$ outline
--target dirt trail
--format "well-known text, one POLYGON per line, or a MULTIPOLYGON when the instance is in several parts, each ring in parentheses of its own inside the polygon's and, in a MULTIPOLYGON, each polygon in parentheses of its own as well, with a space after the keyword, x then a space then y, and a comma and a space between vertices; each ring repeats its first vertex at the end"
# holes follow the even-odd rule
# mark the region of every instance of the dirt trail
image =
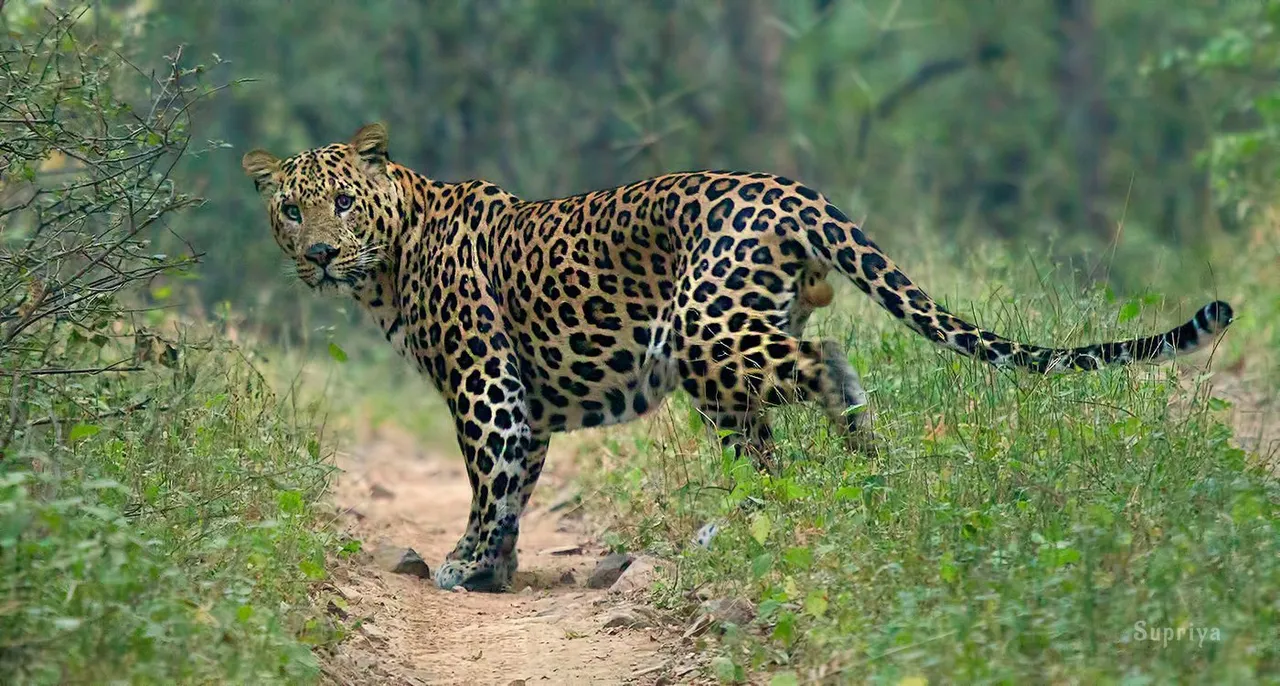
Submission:
POLYGON ((673 663, 665 649, 674 635, 663 628, 602 628, 609 619, 628 609, 620 595, 587 588, 584 584, 600 559, 601 549, 584 535, 584 524, 548 507, 560 490, 571 462, 567 455, 552 455, 523 523, 519 547, 521 569, 512 594, 444 592, 427 579, 384 571, 378 562, 380 545, 413 548, 434 570, 465 527, 470 491, 460 457, 427 453, 405 435, 380 429, 357 450, 338 458, 343 471, 334 494, 346 529, 362 540, 368 553, 335 571, 334 590, 352 618, 363 618, 363 625, 339 647, 325 669, 332 682, 344 684, 556 684, 653 684, 673 663), (563 548, 581 547, 581 553, 563 554, 563 548))
POLYGON ((1280 474, 1280 404, 1268 380, 1259 373, 1250 375, 1245 373, 1241 362, 1237 368, 1215 376, 1210 383, 1213 392, 1216 396, 1233 403, 1227 416, 1235 431, 1236 444, 1255 454, 1261 463, 1269 466, 1273 472, 1280 474))

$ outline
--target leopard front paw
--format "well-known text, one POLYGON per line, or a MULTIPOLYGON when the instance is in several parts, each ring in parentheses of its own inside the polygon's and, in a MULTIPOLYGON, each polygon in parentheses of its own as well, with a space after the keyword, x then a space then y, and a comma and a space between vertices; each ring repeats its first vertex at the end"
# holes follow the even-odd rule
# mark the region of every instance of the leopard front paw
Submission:
POLYGON ((450 590, 460 586, 468 591, 489 592, 503 592, 509 589, 513 578, 516 566, 514 559, 491 560, 488 564, 474 561, 448 560, 436 570, 435 579, 437 586, 444 590, 450 590))

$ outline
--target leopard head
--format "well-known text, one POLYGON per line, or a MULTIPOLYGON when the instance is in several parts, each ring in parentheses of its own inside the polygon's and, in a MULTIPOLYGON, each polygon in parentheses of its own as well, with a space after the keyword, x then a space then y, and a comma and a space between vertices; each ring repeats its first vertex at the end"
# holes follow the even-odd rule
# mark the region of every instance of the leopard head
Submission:
POLYGON ((402 191, 389 169, 390 162, 387 151, 388 134, 384 125, 376 123, 361 127, 349 141, 307 150, 282 160, 261 149, 250 151, 242 159, 243 170, 253 181, 266 206, 273 234, 279 247, 291 261, 301 281, 316 291, 354 294, 388 262, 391 233, 396 226, 402 191))

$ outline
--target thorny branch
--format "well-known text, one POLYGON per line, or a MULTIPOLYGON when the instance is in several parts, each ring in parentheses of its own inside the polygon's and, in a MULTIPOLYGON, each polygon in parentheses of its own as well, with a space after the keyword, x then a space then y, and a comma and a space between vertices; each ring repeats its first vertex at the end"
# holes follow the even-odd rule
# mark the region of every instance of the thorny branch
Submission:
MULTIPOLYGON (((0 173, 0 394, 9 404, 0 420, 0 458, 14 437, 35 427, 63 421, 27 393, 36 377, 44 383, 73 384, 103 373, 141 370, 127 349, 112 342, 131 327, 123 312, 158 307, 140 294, 152 280, 184 269, 199 259, 199 254, 157 255, 148 240, 174 213, 202 202, 178 191, 171 179, 176 164, 190 152, 189 118, 192 106, 221 89, 203 83, 203 67, 184 66, 181 49, 168 57, 165 70, 153 71, 130 63, 115 47, 97 40, 81 41, 82 30, 76 25, 88 4, 70 11, 49 9, 44 30, 0 46, 0 173)), ((79 416, 85 411, 69 401, 61 411, 79 416)), ((118 410, 100 405, 92 416, 112 416, 118 410)))

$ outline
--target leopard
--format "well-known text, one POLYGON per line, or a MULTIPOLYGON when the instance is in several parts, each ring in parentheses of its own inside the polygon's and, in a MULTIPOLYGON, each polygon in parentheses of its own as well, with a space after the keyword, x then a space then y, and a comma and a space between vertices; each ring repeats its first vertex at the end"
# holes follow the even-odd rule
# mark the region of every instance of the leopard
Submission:
POLYGON ((649 414, 681 390, 724 446, 762 471, 777 472, 769 411, 787 404, 805 404, 819 408, 848 449, 872 456, 878 450, 867 393, 844 348, 833 340, 803 336, 809 317, 833 302, 832 271, 847 280, 907 328, 945 350, 1000 368, 1042 374, 1097 370, 1112 365, 1161 362, 1206 348, 1218 340, 1236 316, 1230 304, 1215 299, 1178 326, 1160 334, 1075 347, 1044 347, 1016 341, 971 324, 937 303, 825 195, 798 181, 765 172, 689 171, 663 174, 615 187, 552 199, 526 200, 485 179, 441 182, 390 159, 388 127, 376 121, 359 128, 351 138, 280 158, 260 148, 244 154, 241 165, 264 203, 274 240, 308 291, 355 300, 395 350, 433 384, 448 407, 472 492, 466 530, 433 576, 438 588, 490 592, 509 591, 516 571, 520 521, 542 472, 552 435, 621 424, 649 414))

